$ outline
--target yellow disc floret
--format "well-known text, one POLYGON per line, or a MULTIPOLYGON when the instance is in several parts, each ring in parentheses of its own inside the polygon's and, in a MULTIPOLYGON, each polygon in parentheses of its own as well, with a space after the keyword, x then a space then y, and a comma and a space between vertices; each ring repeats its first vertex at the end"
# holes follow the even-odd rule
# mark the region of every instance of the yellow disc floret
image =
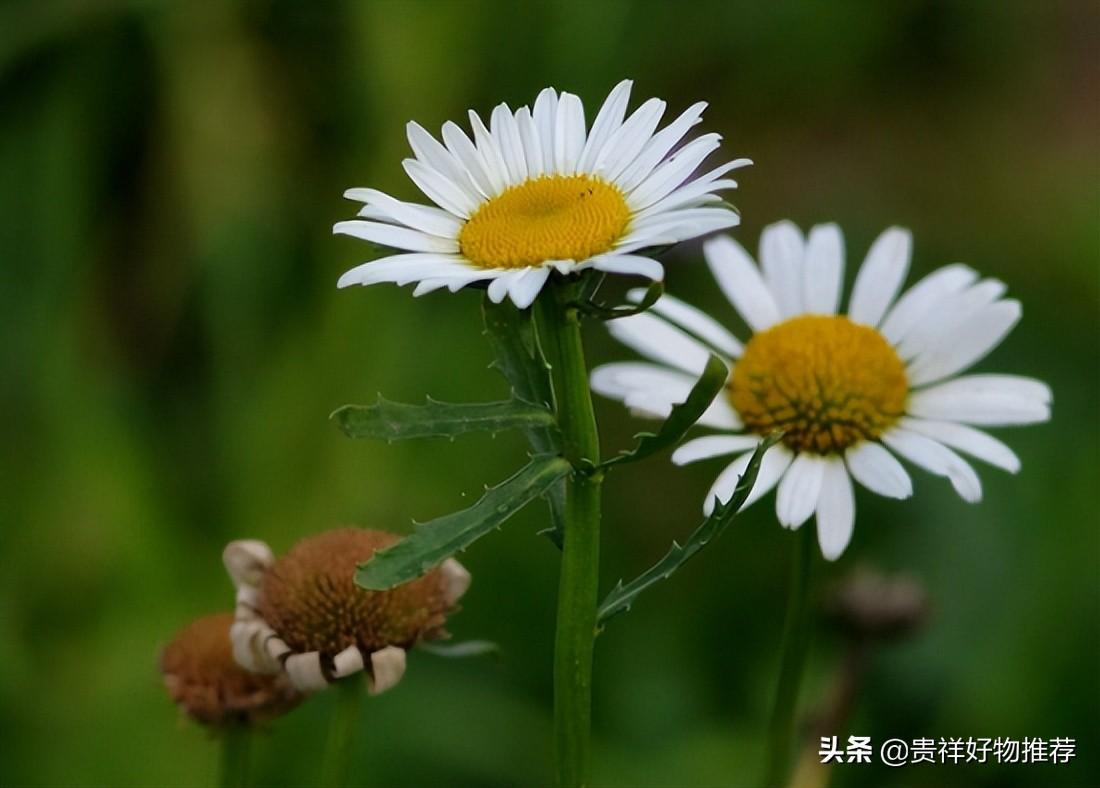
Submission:
POLYGON ((540 265, 549 260, 582 260, 609 251, 623 234, 631 215, 622 193, 615 186, 586 175, 539 177, 512 187, 483 204, 463 226, 459 239, 462 254, 472 263, 485 268, 516 268, 540 265))
POLYGON ((908 388, 904 365, 892 347, 879 332, 842 316, 802 315, 787 320, 753 336, 737 362, 729 386, 729 398, 748 430, 763 434, 784 429, 783 442, 792 449, 820 454, 838 453, 859 442, 877 438, 903 414, 908 388))

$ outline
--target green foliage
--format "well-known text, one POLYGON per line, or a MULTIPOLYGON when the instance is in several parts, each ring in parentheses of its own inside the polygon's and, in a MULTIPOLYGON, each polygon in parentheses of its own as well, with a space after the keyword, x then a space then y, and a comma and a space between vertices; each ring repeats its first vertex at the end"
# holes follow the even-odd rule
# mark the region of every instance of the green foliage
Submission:
POLYGON ((574 305, 584 314, 593 317, 606 321, 636 315, 646 311, 655 304, 664 292, 663 282, 655 281, 649 285, 641 299, 636 303, 624 306, 609 307, 594 300, 595 292, 590 293, 587 297, 579 298, 574 305))
POLYGON ((377 552, 367 561, 359 565, 355 580, 358 585, 369 590, 385 590, 421 576, 447 558, 467 548, 475 541, 500 525, 531 501, 547 492, 557 481, 564 478, 572 469, 569 463, 559 456, 537 455, 521 470, 498 486, 490 488, 472 507, 417 525, 414 532, 395 544, 377 552))
POLYGON ((605 469, 620 464, 638 461, 680 441, 686 433, 698 420, 724 386, 729 374, 726 364, 715 355, 711 355, 702 374, 683 403, 675 405, 657 433, 638 433, 636 448, 622 451, 617 455, 600 464, 599 468, 605 469))
POLYGON ((630 610, 635 600, 642 592, 659 581, 667 579, 686 562, 719 536, 732 521, 752 490, 765 452, 780 439, 781 434, 774 434, 761 441, 754 452, 730 499, 725 502, 718 501, 713 511, 688 538, 682 546, 675 541, 662 559, 625 586, 621 579, 598 607, 598 625, 602 627, 608 620, 620 613, 630 610))
POLYGON ((334 412, 331 417, 346 435, 353 438, 371 438, 392 441, 430 437, 453 437, 472 432, 497 432, 509 429, 553 429, 554 416, 547 408, 526 402, 514 396, 509 400, 486 403, 446 403, 428 398, 425 405, 415 405, 390 401, 379 396, 377 402, 368 406, 347 405, 334 412))

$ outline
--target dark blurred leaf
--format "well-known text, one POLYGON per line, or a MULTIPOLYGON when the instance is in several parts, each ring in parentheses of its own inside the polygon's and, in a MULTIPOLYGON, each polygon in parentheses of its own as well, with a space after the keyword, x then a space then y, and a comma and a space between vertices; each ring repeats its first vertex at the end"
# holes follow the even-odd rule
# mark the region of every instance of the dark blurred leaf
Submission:
POLYGON ((572 469, 568 461, 559 456, 537 455, 520 471, 499 485, 489 489, 472 507, 417 525, 414 532, 392 546, 376 552, 369 560, 360 564, 355 578, 358 585, 370 590, 385 590, 419 577, 447 558, 465 549, 475 541, 500 525, 531 501, 547 492, 559 479, 563 479, 572 469))
POLYGON ((445 658, 466 658, 484 656, 490 656, 499 657, 501 650, 499 644, 491 641, 481 640, 473 640, 460 642, 425 642, 418 644, 417 649, 433 655, 445 658))
POLYGON ((365 406, 349 405, 336 410, 331 417, 346 435, 353 438, 371 438, 391 441, 429 437, 453 437, 471 432, 497 432, 509 429, 553 428, 554 415, 544 407, 530 404, 515 397, 509 400, 489 403, 445 403, 428 398, 425 405, 414 405, 389 401, 380 396, 375 404, 365 406))
POLYGON ((713 511, 691 535, 682 546, 674 541, 670 549, 663 558, 627 585, 620 580, 599 606, 597 623, 600 628, 615 615, 630 610, 635 599, 650 586, 669 577, 688 560, 719 536, 734 519, 738 511, 750 493, 755 482, 764 453, 779 440, 781 434, 774 434, 760 442, 729 500, 724 503, 719 500, 713 511))
POLYGON ((657 433, 639 433, 637 446, 633 449, 623 451, 597 466, 605 469, 618 464, 638 461, 678 442, 698 420, 725 385, 729 373, 726 364, 715 355, 711 355, 702 374, 683 403, 675 405, 657 433))
POLYGON ((636 315, 647 310, 654 305, 664 292, 663 282, 654 281, 649 286, 640 300, 627 306, 621 306, 611 307, 595 302, 591 297, 578 300, 575 305, 583 314, 607 321, 636 315))
MULTIPOLYGON (((500 371, 511 386, 514 394, 525 401, 551 407, 553 399, 549 367, 538 341, 531 310, 520 310, 506 299, 500 304, 493 303, 486 294, 483 299, 483 315, 485 333, 495 356, 492 366, 500 371)), ((551 516, 551 527, 539 532, 547 537, 561 550, 566 492, 564 478, 546 494, 551 516)), ((525 430, 530 444, 535 453, 554 454, 561 452, 560 437, 556 429, 533 427, 525 430)), ((595 276, 586 281, 596 281, 595 276)))

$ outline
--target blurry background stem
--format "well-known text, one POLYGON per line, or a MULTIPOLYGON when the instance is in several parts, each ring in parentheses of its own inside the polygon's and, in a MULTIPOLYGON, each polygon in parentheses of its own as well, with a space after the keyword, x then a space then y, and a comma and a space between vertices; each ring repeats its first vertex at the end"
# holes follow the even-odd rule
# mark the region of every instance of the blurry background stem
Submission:
POLYGON ((785 619, 780 670, 768 734, 768 747, 764 786, 768 788, 784 785, 788 769, 795 723, 798 692, 809 642, 809 595, 811 571, 816 545, 814 529, 805 524, 801 529, 796 542, 791 570, 787 614, 785 619))
POLYGON ((249 775, 249 762, 251 746, 252 728, 248 724, 242 723, 228 724, 221 733, 221 743, 222 749, 219 785, 223 788, 243 788, 248 785, 249 775))
MULTIPOLYGON (((601 475, 575 472, 568 482, 565 527, 560 575, 555 648, 554 691, 556 778, 560 786, 586 785, 591 721, 591 680, 598 586, 601 475)), ((555 408, 563 438, 563 451, 575 468, 599 462, 599 444, 577 311, 569 306, 576 283, 564 279, 545 289, 538 302, 539 334, 551 369, 555 408)))
POLYGON ((364 683, 360 677, 349 677, 335 682, 333 688, 335 703, 331 720, 323 765, 321 784, 325 788, 335 788, 346 784, 353 750, 354 735, 362 706, 364 683))

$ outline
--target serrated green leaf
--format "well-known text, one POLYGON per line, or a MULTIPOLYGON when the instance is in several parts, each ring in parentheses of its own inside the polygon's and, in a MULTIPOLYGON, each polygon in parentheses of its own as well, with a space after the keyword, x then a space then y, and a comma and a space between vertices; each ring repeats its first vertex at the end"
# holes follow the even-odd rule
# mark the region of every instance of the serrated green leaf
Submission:
POLYGON ((638 302, 622 306, 610 307, 595 301, 592 296, 580 299, 574 304, 581 313, 605 321, 614 320, 639 314, 647 310, 654 305, 664 292, 663 282, 655 281, 648 286, 642 299, 638 302))
MULTIPOLYGON (((495 357, 492 366, 501 372, 518 397, 528 402, 551 407, 553 398, 549 366, 542 351, 534 325, 532 310, 520 310, 506 299, 500 304, 493 303, 486 294, 483 300, 483 316, 485 332, 495 357)), ((551 527, 539 532, 545 534, 560 550, 564 525, 565 483, 563 478, 548 492, 547 497, 551 515, 551 527)), ((556 429, 530 428, 525 431, 533 451, 542 454, 558 454, 561 450, 560 437, 556 429)), ((586 281, 593 282, 597 277, 589 277, 586 281)))
POLYGON ((717 503, 713 511, 689 537, 682 546, 675 541, 663 558, 628 584, 624 584, 621 580, 605 598, 598 608, 598 627, 602 627, 611 618, 630 609, 636 598, 650 586, 669 577, 687 561, 720 535, 733 520, 750 493, 755 482, 764 453, 779 440, 781 434, 772 434, 758 445, 729 500, 717 503))
POLYGON ((485 640, 472 640, 460 642, 423 642, 417 645, 417 649, 433 655, 445 658, 467 658, 483 656, 490 656, 499 657, 501 649, 497 643, 485 640))
POLYGON ((497 432, 510 429, 552 428, 555 422, 553 414, 544 407, 528 403, 514 397, 510 400, 486 403, 445 403, 428 398, 425 405, 415 405, 390 401, 380 396, 375 404, 365 406, 349 405, 336 410, 331 417, 346 435, 353 438, 371 438, 391 441, 430 437, 453 437, 472 432, 497 432))
POLYGON ((636 448, 626 450, 600 464, 599 468, 608 468, 618 464, 638 461, 678 442, 699 419, 725 385, 729 374, 727 365, 715 355, 711 355, 702 374, 683 403, 673 406, 669 416, 656 433, 638 433, 636 448))
POLYGON ((475 541, 500 525, 531 501, 547 492, 559 479, 563 479, 571 470, 571 465, 561 456, 537 455, 521 470, 497 486, 489 489, 474 505, 466 509, 417 525, 414 531, 399 542, 374 554, 368 561, 360 563, 355 578, 357 585, 370 590, 385 590, 421 576, 447 558, 467 548, 475 541))

